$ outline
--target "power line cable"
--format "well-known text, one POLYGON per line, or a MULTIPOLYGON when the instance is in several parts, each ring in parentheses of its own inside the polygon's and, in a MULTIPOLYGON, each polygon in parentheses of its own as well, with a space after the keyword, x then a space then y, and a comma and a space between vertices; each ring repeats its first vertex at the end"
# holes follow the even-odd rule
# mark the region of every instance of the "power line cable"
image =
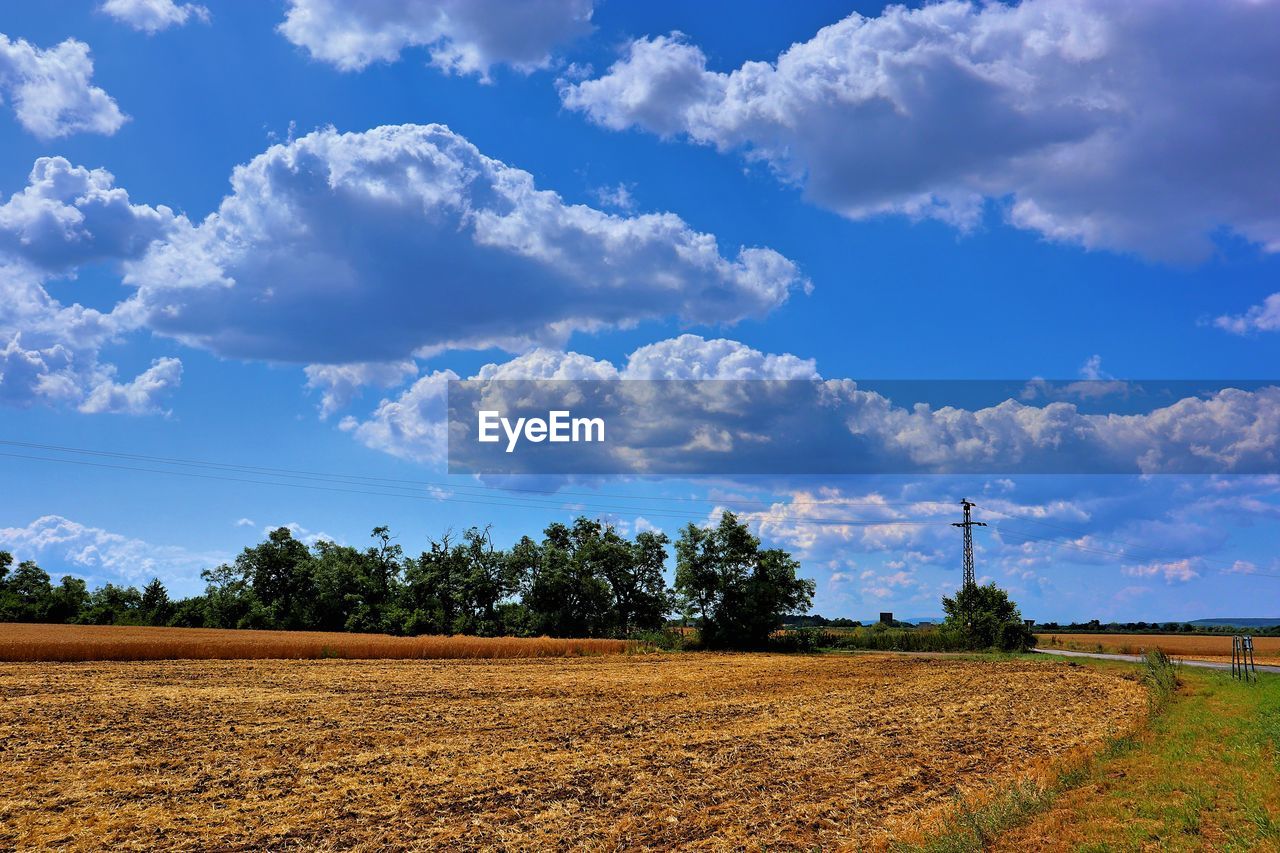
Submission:
MULTIPOLYGON (((684 520, 691 516, 687 513, 672 512, 650 507, 632 507, 567 500, 496 496, 496 499, 482 500, 470 495, 445 497, 394 492, 387 492, 280 481, 254 479, 186 471, 145 468, 79 459, 64 459, 0 452, 0 457, 118 470, 270 486, 280 486, 299 489, 417 500, 439 503, 448 502, 528 509, 571 509, 575 507, 590 511, 643 513, 650 516, 684 520)), ((775 513, 755 513, 770 520, 783 520, 801 524, 837 526, 861 526, 942 525, 944 521, 929 519, 903 519, 881 520, 801 517, 775 513)))
MULTIPOLYGON (((432 488, 494 492, 516 492, 548 495, 598 497, 667 502, 673 501, 712 504, 724 502, 716 499, 675 496, 647 496, 643 495, 542 489, 524 487, 387 478, 364 475, 242 465, 212 461, 96 450, 84 448, 0 439, 0 445, 165 464, 226 470, 242 473, 253 473, 332 482, 365 481, 356 484, 404 484, 382 486, 388 488, 432 488)), ((820 501, 792 502, 791 506, 845 506, 870 508, 891 507, 919 507, 927 504, 948 505, 946 501, 857 501, 833 499, 820 501)), ((731 497, 733 503, 772 506, 780 502, 731 497)))
MULTIPOLYGON (((659 507, 590 503, 565 499, 581 496, 670 502, 675 501, 715 505, 750 504, 773 507, 780 502, 737 498, 723 499, 631 495, 597 492, 555 491, 515 487, 421 481, 267 467, 129 453, 0 439, 2 445, 213 470, 225 473, 215 474, 139 467, 76 459, 66 459, 0 452, 0 457, 165 475, 350 494, 523 509, 579 509, 600 512, 633 512, 669 519, 689 519, 689 513, 667 511, 659 507), (414 494, 408 490, 426 487, 481 493, 441 496, 414 494), (250 477, 281 477, 312 481, 307 483, 254 479, 250 477), (515 492, 532 495, 526 498, 502 493, 515 492), (360 486, 368 488, 345 488, 341 486, 360 486), (225 476, 238 473, 247 477, 225 476)), ((754 514, 772 520, 824 526, 940 526, 950 523, 943 519, 882 519, 814 518, 771 511, 754 514)), ((1079 551, 1122 559, 1129 557, 1125 553, 1094 548, 1056 537, 1031 534, 999 524, 994 529, 1028 541, 1043 542, 1079 551)), ((1182 556, 1166 549, 1086 534, 1063 526, 1017 516, 986 507, 985 511, 1020 522, 1037 524, 1129 548, 1182 556)), ((834 501, 791 503, 791 507, 818 506, 870 507, 948 505, 945 501, 860 502, 834 501)), ((1214 569, 1220 573, 1276 578, 1280 575, 1257 572, 1244 573, 1214 569)), ((1226 564, 1231 561, 1199 556, 1200 561, 1226 564)))

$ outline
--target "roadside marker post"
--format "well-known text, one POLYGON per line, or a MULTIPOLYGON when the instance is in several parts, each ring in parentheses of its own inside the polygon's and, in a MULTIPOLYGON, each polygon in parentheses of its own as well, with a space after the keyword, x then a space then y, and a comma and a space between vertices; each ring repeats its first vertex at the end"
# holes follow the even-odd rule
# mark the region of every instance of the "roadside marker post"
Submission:
POLYGON ((1232 676, 1237 679, 1256 682, 1257 678, 1256 663, 1254 659, 1254 647, 1252 635, 1233 635, 1232 664, 1232 676))

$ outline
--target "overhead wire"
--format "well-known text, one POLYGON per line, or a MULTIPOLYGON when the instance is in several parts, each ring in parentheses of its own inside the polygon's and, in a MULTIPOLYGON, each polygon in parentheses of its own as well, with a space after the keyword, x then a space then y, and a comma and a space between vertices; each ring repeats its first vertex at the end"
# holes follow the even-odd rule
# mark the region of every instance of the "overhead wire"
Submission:
MULTIPOLYGON (((510 508, 570 509, 577 508, 595 511, 641 513, 647 516, 688 520, 690 513, 673 512, 653 507, 639 507, 549 498, 496 496, 490 499, 481 499, 473 495, 452 495, 442 496, 346 488, 336 485, 322 485, 274 480, 255 479, 189 471, 147 468, 80 459, 67 459, 0 452, 0 457, 119 470, 268 486, 281 486, 290 488, 434 502, 446 502, 495 506, 510 508)), ((798 516, 769 511, 753 514, 758 517, 804 524, 839 526, 862 526, 943 525, 945 521, 938 519, 859 519, 798 516)))
MULTIPOLYGON (((515 492, 548 495, 598 497, 667 502, 717 503, 728 499, 738 504, 773 506, 780 502, 736 497, 723 499, 665 495, 657 496, 531 488, 508 485, 496 485, 375 477, 366 475, 242 465, 205 460, 126 453, 68 446, 0 439, 0 445, 76 454, 126 459, 170 465, 226 470, 242 473, 256 473, 300 479, 313 479, 324 482, 364 481, 358 484, 387 484, 385 488, 433 488, 493 492, 515 492)), ((792 506, 820 505, 825 506, 846 506, 867 508, 919 506, 944 503, 940 501, 857 501, 833 498, 819 501, 792 502, 792 506)))
MULTIPOLYGON (((416 480, 238 464, 186 458, 127 453, 61 445, 0 439, 0 445, 169 466, 163 469, 85 460, 0 452, 0 457, 239 483, 371 496, 521 509, 571 509, 610 513, 623 512, 668 519, 688 519, 690 514, 648 505, 626 505, 572 500, 581 497, 645 501, 695 503, 716 506, 743 504, 769 507, 769 511, 752 513, 756 518, 822 526, 939 526, 951 523, 944 519, 865 519, 802 516, 777 511, 780 501, 764 501, 745 498, 700 498, 554 490, 511 486, 416 480), (448 495, 419 494, 414 489, 447 489, 448 495), (176 470, 172 467, 195 467, 202 471, 176 470)), ((1122 559, 1130 558, 1127 553, 1088 546, 1065 538, 1032 534, 999 524, 992 526, 996 531, 1030 542, 1041 542, 1088 553, 1122 559)), ((1181 556, 1177 552, 1132 542, 1082 533, 1063 526, 1015 515, 984 506, 983 511, 1022 523, 1031 523, 1125 548, 1181 556)), ((852 501, 835 499, 789 503, 793 509, 809 506, 878 508, 908 506, 918 508, 949 503, 935 500, 899 501, 852 501)), ((1280 575, 1251 571, 1247 575, 1278 579, 1280 575)), ((1200 556, 1201 562, 1229 563, 1225 560, 1200 556)), ((1220 568, 1222 574, 1246 574, 1220 568)))

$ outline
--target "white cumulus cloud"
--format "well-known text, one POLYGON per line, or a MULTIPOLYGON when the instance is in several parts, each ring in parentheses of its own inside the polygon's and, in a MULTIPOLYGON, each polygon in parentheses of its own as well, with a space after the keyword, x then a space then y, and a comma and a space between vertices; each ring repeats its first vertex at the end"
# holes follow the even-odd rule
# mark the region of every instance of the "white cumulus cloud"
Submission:
POLYGON ((307 378, 306 388, 321 391, 320 413, 323 420, 351 404, 363 387, 372 386, 389 389, 418 374, 418 367, 411 359, 391 362, 372 362, 331 365, 308 365, 304 371, 307 378))
MULTIPOLYGON (((718 339, 711 340, 689 334, 642 347, 633 352, 621 370, 608 361, 577 353, 537 348, 503 363, 484 364, 472 378, 487 380, 535 379, 540 380, 807 378, 816 378, 815 362, 790 355, 769 355, 732 340, 718 339)), ((354 417, 345 418, 341 425, 365 445, 407 459, 433 463, 443 461, 447 450, 447 381, 462 378, 452 371, 438 371, 418 380, 397 398, 383 400, 370 417, 362 421, 354 417)))
POLYGON ((1199 561, 1189 558, 1176 560, 1166 561, 1157 561, 1138 565, 1122 567, 1122 572, 1127 575, 1137 577, 1161 577, 1168 583, 1180 582, 1184 583, 1200 577, 1199 566, 1199 561))
POLYGON ((988 203, 999 206, 1010 223, 1056 240, 1176 262, 1200 261, 1212 250, 1212 233, 1224 227, 1270 251, 1280 250, 1280 172, 1274 167, 1280 143, 1280 57, 1273 34, 1280 30, 1280 4, 1271 0, 1175 1, 1156 3, 1032 0, 1016 4, 949 1, 918 6, 891 5, 875 18, 854 14, 768 61, 751 61, 727 72, 711 70, 705 53, 679 34, 634 40, 617 63, 599 78, 562 83, 562 101, 606 128, 639 128, 667 137, 679 136, 767 163, 782 180, 803 187, 808 199, 853 219, 889 214, 936 218, 967 229, 978 224, 988 203))
MULTIPOLYGON (((809 380, 800 382, 723 382, 714 387, 636 383, 593 401, 600 413, 617 417, 611 446, 608 469, 620 473, 698 474, 888 472, 905 473, 1268 473, 1280 456, 1280 387, 1265 386, 1252 390, 1229 388, 1168 400, 1159 395, 1145 411, 1128 415, 1094 411, 1057 399, 1033 406, 1010 397, 984 406, 929 405, 915 400, 861 388, 852 380, 822 379, 814 362, 789 354, 766 354, 735 341, 684 335, 636 349, 622 367, 579 353, 538 348, 503 363, 486 364, 472 378, 482 380, 655 380, 809 380)), ((447 447, 445 388, 453 372, 438 372, 420 380, 397 399, 385 399, 370 419, 346 418, 341 425, 368 445, 407 458, 438 463, 447 447)), ((486 404, 505 400, 506 389, 494 388, 485 395, 486 404)), ((548 403, 564 401, 553 386, 545 387, 548 403)))
POLYGON ((80 132, 88 132, 112 135, 128 120, 105 90, 91 84, 93 65, 88 44, 70 38, 51 48, 41 49, 22 39, 12 40, 0 33, 0 92, 9 100, 22 127, 39 138, 49 140, 80 132))
POLYGON ((278 29, 291 42, 306 49, 312 57, 330 63, 345 71, 359 70, 375 62, 394 62, 406 48, 425 47, 432 64, 450 73, 478 75, 486 80, 493 65, 505 64, 526 72, 548 66, 554 48, 591 31, 592 0, 523 0, 513 3, 502 0, 364 0, 355 3, 342 0, 291 0, 286 17, 278 29))
POLYGON ((60 272, 94 261, 138 257, 155 240, 166 234, 178 220, 169 208, 132 204, 127 191, 114 185, 114 176, 105 170, 75 166, 63 157, 40 157, 32 167, 27 188, 14 193, 0 208, 0 253, 20 258, 49 271, 60 272))
POLYGON ((727 324, 772 311, 806 283, 792 261, 767 248, 743 248, 726 258, 712 235, 697 232, 672 213, 619 216, 563 201, 555 192, 537 189, 530 174, 484 156, 469 141, 440 125, 403 125, 345 134, 328 128, 272 148, 233 172, 233 193, 201 224, 181 228, 126 268, 137 293, 121 311, 137 324, 225 356, 331 364, 395 361, 444 349, 496 346, 518 351, 537 344, 562 344, 573 331, 632 326, 646 319, 675 317, 686 323, 727 324))
POLYGON ((158 576, 172 590, 184 595, 200 590, 199 572, 227 561, 227 554, 196 552, 177 546, 159 545, 56 515, 44 515, 21 527, 0 527, 0 548, 11 551, 17 560, 33 559, 53 577, 68 573, 86 578, 93 585, 109 582, 120 584, 138 585, 158 576))
POLYGON ((118 335, 118 326, 110 315, 76 304, 65 306, 49 295, 43 286, 41 275, 24 265, 0 260, 0 402, 23 406, 38 402, 53 405, 79 404, 88 392, 113 377, 113 369, 98 362, 98 351, 118 335))
POLYGON ((1237 315, 1224 315, 1214 319, 1214 325, 1234 334, 1245 335, 1256 332, 1269 332, 1280 331, 1280 293, 1274 293, 1267 297, 1262 304, 1250 307, 1245 313, 1237 315))
POLYGON ((370 417, 363 421, 349 415, 340 422, 341 429, 352 433, 357 440, 368 447, 399 457, 418 461, 438 463, 445 458, 448 446, 447 411, 447 397, 448 381, 460 378, 451 370, 433 372, 420 378, 406 391, 394 399, 384 399, 370 417))
POLYGON ((154 360, 150 367, 127 383, 119 383, 108 379, 95 386, 78 408, 81 412, 93 414, 100 413, 113 413, 137 415, 155 414, 161 411, 161 401, 172 393, 181 383, 182 365, 180 359, 167 357, 154 360))
POLYGON ((208 9, 202 5, 191 3, 178 3, 173 0, 105 0, 100 7, 101 11, 136 30, 144 32, 150 35, 173 26, 181 26, 193 19, 208 23, 210 16, 208 9))
POLYGON ((35 403, 76 407, 87 413, 143 414, 160 412, 162 400, 180 384, 181 364, 176 358, 161 358, 132 380, 120 383, 116 366, 100 361, 100 351, 133 329, 129 319, 113 311, 104 312, 75 303, 68 305, 53 297, 45 286, 51 276, 74 277, 82 265, 98 262, 117 262, 141 255, 148 245, 181 221, 168 208, 132 204, 124 190, 115 186, 111 174, 103 170, 77 167, 60 157, 43 157, 35 162, 26 188, 13 194, 0 208, 0 402, 23 406, 35 403))

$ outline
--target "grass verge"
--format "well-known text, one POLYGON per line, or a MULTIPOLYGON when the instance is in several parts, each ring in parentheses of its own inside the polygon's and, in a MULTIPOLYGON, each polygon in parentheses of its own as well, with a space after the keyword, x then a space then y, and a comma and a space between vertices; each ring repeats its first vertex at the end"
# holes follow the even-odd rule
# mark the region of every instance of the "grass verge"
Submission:
MULTIPOLYGON (((1135 850, 1280 850, 1280 677, 1263 675, 1257 684, 1238 683, 1222 672, 1179 668, 1158 652, 1142 663, 1142 676, 1151 691, 1153 707, 1148 726, 1136 734, 1113 738, 1101 754, 1083 758, 1044 782, 1026 781, 977 806, 962 797, 934 834, 895 849, 932 851, 1043 850, 1110 851, 1135 850)), ((1113 663, 1087 662, 1090 666, 1117 667, 1113 663)))

